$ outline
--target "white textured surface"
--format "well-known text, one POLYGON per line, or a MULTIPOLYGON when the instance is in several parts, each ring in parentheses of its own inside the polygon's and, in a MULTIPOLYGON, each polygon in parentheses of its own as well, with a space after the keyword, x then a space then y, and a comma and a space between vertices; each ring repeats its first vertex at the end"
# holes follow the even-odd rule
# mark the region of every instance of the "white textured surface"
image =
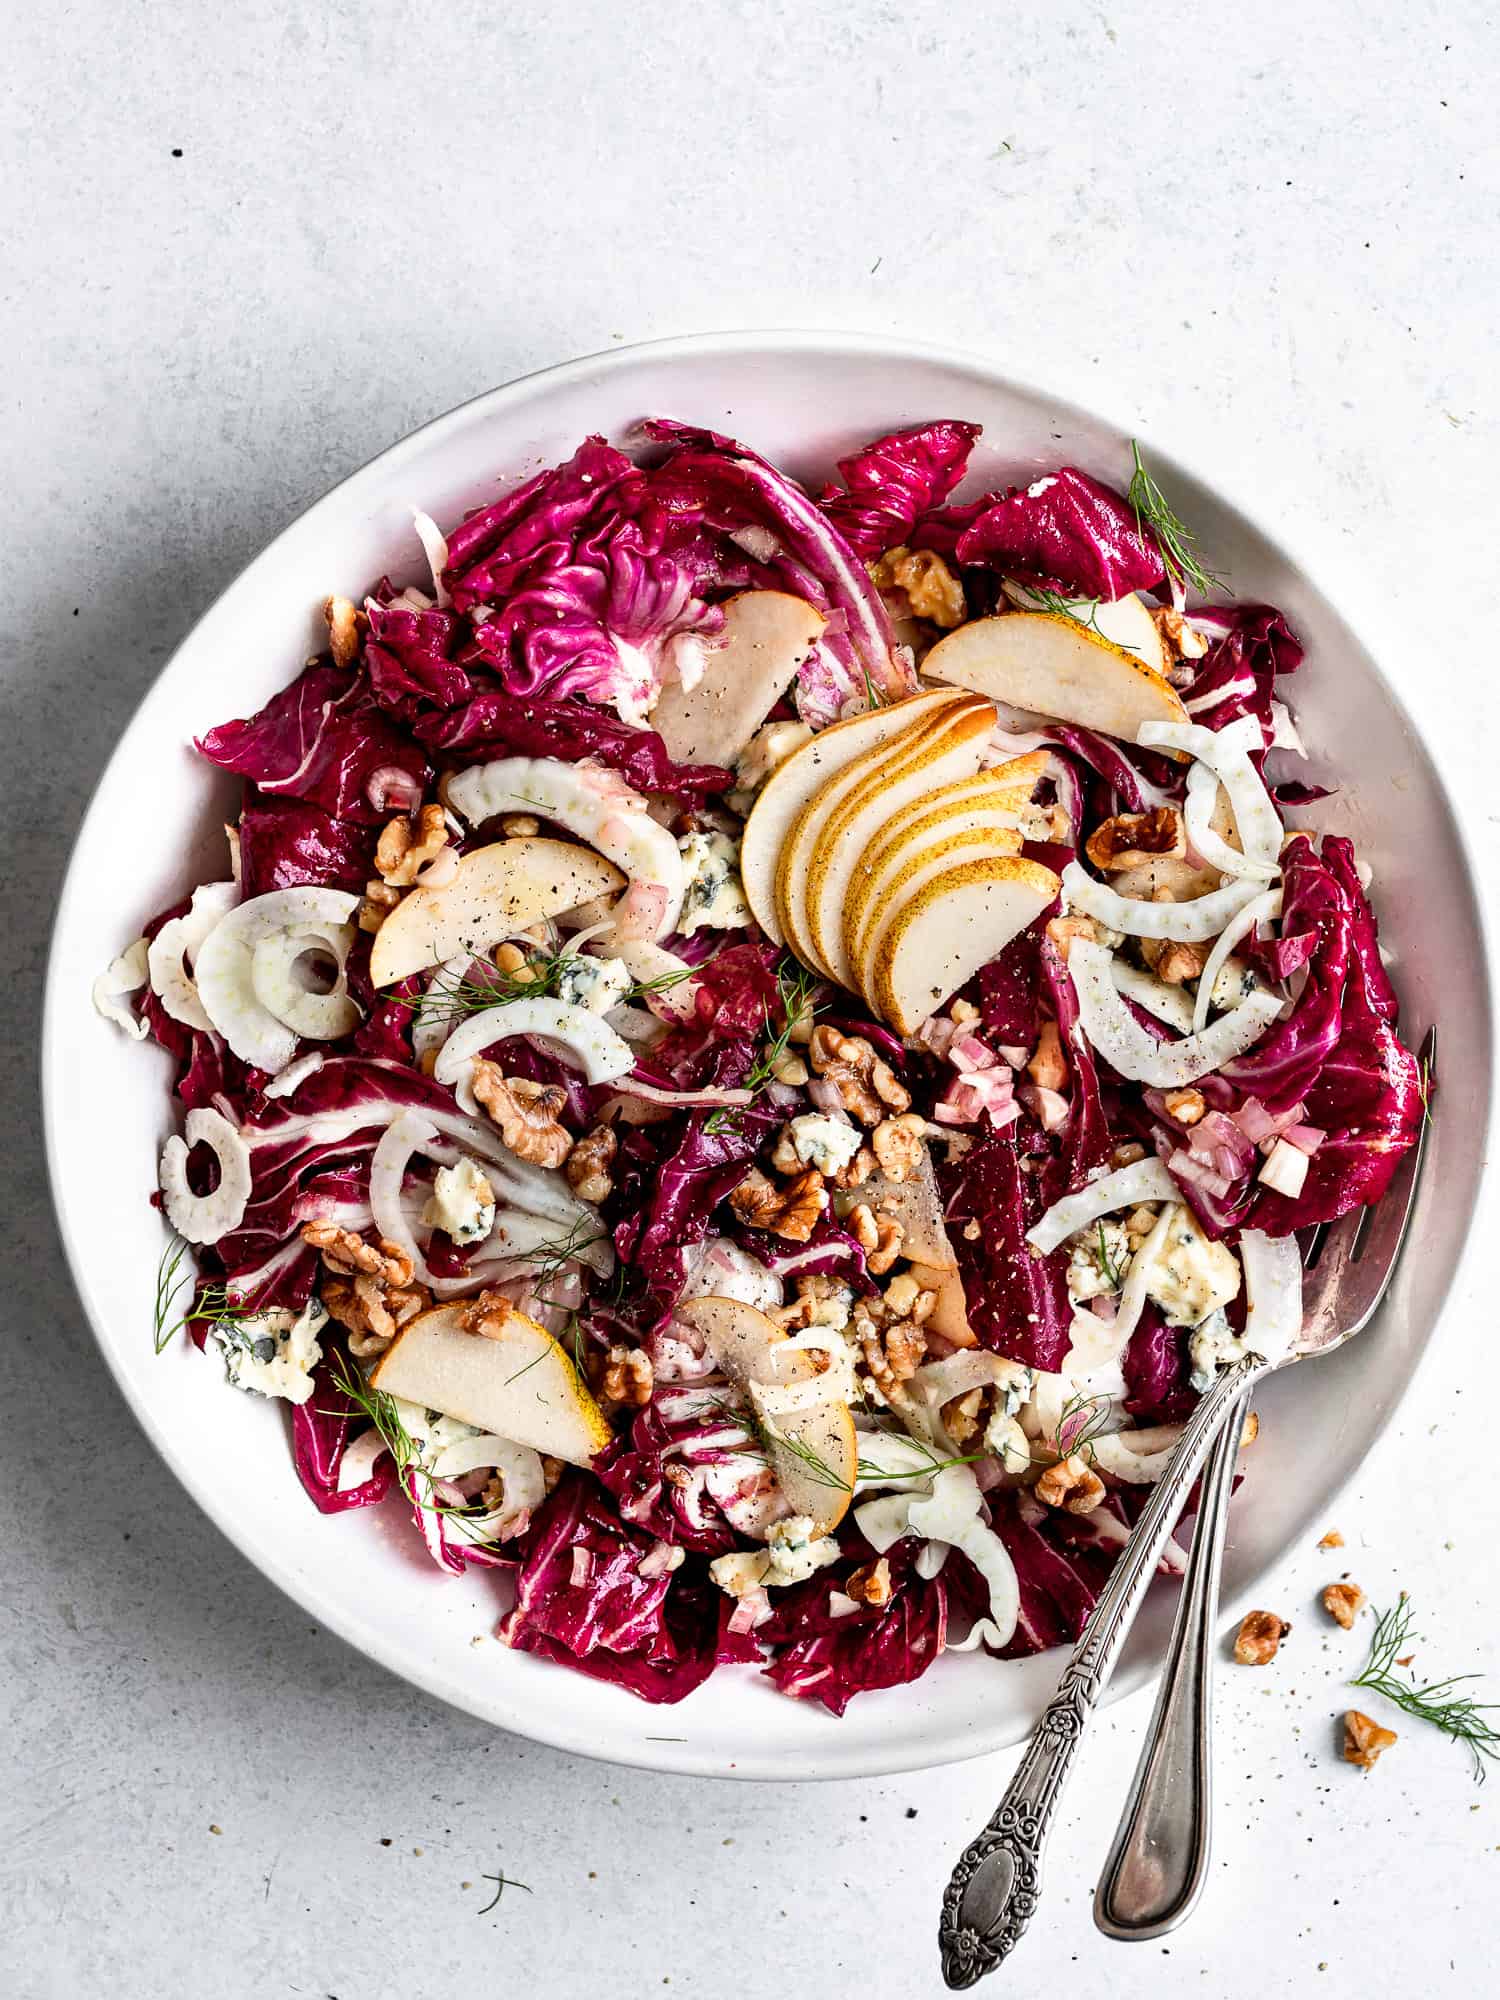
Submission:
MULTIPOLYGON (((15 1084, 3 1097, 11 1377, 0 1485, 2 1736, 17 1762, 0 1788, 0 1991, 32 1996, 444 1992, 477 1979, 610 2000, 646 1994, 935 1994, 934 1911, 950 1859, 999 1793, 1009 1759, 890 1782, 751 1789, 615 1772, 528 1747, 430 1704, 308 1626, 179 1497, 104 1378, 60 1268, 36 1153, 30 1070, 45 921, 85 790, 167 649, 267 535, 344 471, 423 418, 512 373, 619 339, 739 323, 859 325, 965 343, 1142 425, 1224 476, 1298 547, 1319 541, 1382 597, 1367 625, 1446 759, 1487 879, 1494 880, 1492 640, 1469 615, 1494 567, 1496 425, 1490 388, 1497 165, 1492 113, 1500 46, 1474 0, 1378 20, 1364 7, 1266 5, 1212 25, 1180 3, 992 9, 927 6, 497 7, 488 20, 400 8, 244 6, 222 23, 179 3, 126 19, 95 1, 12 25, 4 177, 18 215, 0 310, 4 447, 5 953, 15 1084), (480 1918, 497 1867, 531 1885, 480 1918)), ((1306 1549, 1288 1563, 1274 1603, 1297 1627, 1275 1672, 1221 1675, 1220 1838, 1212 1890, 1188 1931, 1130 1953, 1097 1938, 1088 1897, 1146 1710, 1141 1698, 1106 1716, 1083 1759, 1019 1978, 1056 1990, 1238 1995, 1485 1993, 1500 1979, 1494 1920, 1500 1792, 1473 1790, 1458 1752, 1411 1727, 1368 1781, 1335 1760, 1340 1668, 1358 1652, 1314 1605, 1335 1560, 1306 1549)), ((1452 1302, 1433 1363, 1341 1514, 1350 1571, 1381 1601, 1403 1582, 1418 1599, 1433 1671, 1495 1664, 1496 1504, 1485 1421, 1500 1383, 1487 1272, 1476 1258, 1452 1302)), ((1461 1023, 1446 1045, 1450 1115, 1463 1115, 1461 1023)))

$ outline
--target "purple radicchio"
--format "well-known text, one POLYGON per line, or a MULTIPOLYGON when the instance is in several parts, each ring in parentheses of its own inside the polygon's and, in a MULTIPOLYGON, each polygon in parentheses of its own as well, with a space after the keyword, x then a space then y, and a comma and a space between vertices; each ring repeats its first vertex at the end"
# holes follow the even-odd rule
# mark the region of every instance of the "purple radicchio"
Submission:
MULTIPOLYGON (((1063 467, 1023 488, 989 495, 985 501, 961 510, 961 525, 953 545, 958 563, 998 570, 1026 584, 1075 596, 1113 601, 1129 593, 1155 588, 1166 576, 1160 550, 1138 523, 1130 504, 1116 491, 1076 468, 1063 467)), ((946 526, 941 513, 925 524, 917 539, 929 544, 946 526)))
POLYGON ((732 774, 713 766, 676 764, 669 756, 662 738, 653 729, 632 727, 608 712, 580 699, 522 698, 492 690, 478 694, 450 713, 424 716, 414 726, 416 735, 451 761, 467 764, 504 756, 556 757, 569 762, 592 758, 618 772, 639 792, 667 797, 690 808, 733 784, 732 774))
POLYGON ((951 1239, 964 1286, 969 1323, 983 1346, 1049 1372, 1057 1372, 1070 1344, 1071 1306, 1066 1283, 1067 1255, 1062 1251, 1039 1257, 1025 1240, 1046 1206, 1039 1173, 1029 1172, 1016 1138, 1020 1128, 1013 1125, 983 1136, 960 1160, 943 1165, 938 1174, 951 1239))
POLYGON ((892 432, 837 462, 845 489, 830 488, 821 499, 822 510, 833 520, 856 555, 867 561, 904 542, 918 518, 943 504, 962 479, 981 427, 965 422, 940 420, 892 432))
POLYGON ((338 818, 372 825, 420 798, 432 779, 431 768, 418 748, 375 703, 366 675, 323 661, 306 668, 290 686, 277 694, 252 718, 219 725, 197 741, 198 750, 214 764, 250 779, 265 794, 303 800, 338 818))

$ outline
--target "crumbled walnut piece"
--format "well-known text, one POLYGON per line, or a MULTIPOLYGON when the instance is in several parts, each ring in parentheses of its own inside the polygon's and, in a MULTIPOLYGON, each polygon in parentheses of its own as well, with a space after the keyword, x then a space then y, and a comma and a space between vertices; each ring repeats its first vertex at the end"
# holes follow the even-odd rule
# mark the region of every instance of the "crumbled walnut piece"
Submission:
POLYGON ((790 1122, 781 1127, 770 1156, 770 1164, 777 1173, 789 1175, 800 1172, 805 1164, 797 1152, 790 1122))
POLYGON ((981 1416, 984 1394, 983 1387, 977 1387, 942 1406, 941 1419, 944 1428, 955 1445, 962 1450, 981 1430, 981 1416))
POLYGON ((567 1101, 567 1090, 561 1085, 541 1085, 526 1079, 506 1078, 498 1064, 480 1057, 474 1063, 470 1082, 475 1097, 499 1129, 506 1145, 518 1157, 547 1168, 560 1167, 568 1158, 574 1142, 558 1118, 567 1101))
POLYGON ((1057 1021, 1049 1020, 1042 1024, 1036 1049, 1026 1064, 1026 1071, 1032 1082, 1039 1087, 1061 1092, 1065 1088, 1068 1078, 1068 1066, 1061 1044, 1057 1021))
POLYGON ((811 1040, 815 1023, 815 1006, 810 996, 788 1021, 786 1031, 788 1044, 807 1047, 811 1040))
POLYGON ((890 1602, 893 1591, 888 1558, 882 1557, 856 1568, 849 1576, 844 1587, 846 1594, 856 1602, 878 1608, 890 1602))
POLYGON ((528 967, 526 955, 516 944, 507 942, 498 947, 492 956, 496 969, 509 978, 514 978, 528 967))
POLYGON ((1362 1711, 1350 1710, 1344 1716, 1344 1741, 1342 1754, 1345 1761, 1367 1770, 1372 1769, 1380 1756, 1398 1740, 1396 1732, 1380 1725, 1362 1711))
POLYGON ((1184 943, 1170 940, 1142 939, 1140 943, 1142 954, 1148 966, 1160 980, 1169 985, 1180 986, 1196 980, 1204 970, 1211 947, 1209 943, 1184 943))
POLYGON ((890 1112, 900 1114, 909 1111, 911 1096, 876 1050, 865 1038, 845 1036, 826 1024, 814 1027, 808 1049, 813 1071, 833 1084, 846 1111, 868 1128, 880 1124, 890 1112))
POLYGON ((485 1289, 470 1301, 466 1301, 461 1310, 460 1325, 465 1332, 478 1337, 494 1340, 503 1339, 511 1322, 525 1317, 512 1299, 499 1289, 485 1289))
POLYGON ((771 1074, 776 1081, 793 1088, 800 1088, 808 1082, 810 1073, 807 1064, 801 1057, 793 1055, 790 1050, 784 1049, 771 1064, 771 1074))
POLYGON ((499 832, 502 838, 530 838, 540 834, 541 821, 534 815, 526 813, 509 813, 501 816, 499 823, 499 832))
POLYGON ((822 1175, 810 1167, 779 1185, 755 1169, 729 1197, 730 1205, 746 1226, 762 1229, 791 1241, 807 1242, 829 1201, 822 1175))
POLYGON ((977 1218, 971 1218, 965 1223, 962 1233, 964 1240, 971 1242, 978 1241, 982 1234, 982 1227, 977 1218))
POLYGON ((867 1203, 860 1202, 850 1210, 847 1221, 852 1232, 866 1254, 866 1267, 872 1275, 879 1276, 890 1270, 901 1253, 904 1241, 904 1227, 897 1219, 883 1214, 877 1215, 867 1203))
POLYGON ((615 1344, 609 1347, 600 1364, 597 1394, 607 1413, 622 1408, 641 1408, 650 1402, 653 1391, 653 1369, 649 1356, 642 1351, 615 1344))
POLYGON ((901 1116, 884 1120, 874 1130, 871 1143, 878 1166, 889 1181, 900 1184, 919 1168, 924 1152, 925 1119, 916 1114, 908 1113, 901 1116))
POLYGON ((1260 1429, 1260 1417, 1253 1409, 1247 1414, 1240 1438, 1240 1449, 1246 1449, 1257 1441, 1260 1429))
POLYGON ((1163 1100, 1168 1115, 1184 1126, 1192 1126, 1203 1118, 1207 1110, 1207 1103, 1203 1093, 1194 1087, 1166 1091, 1163 1100))
POLYGON ((618 1143, 613 1127, 601 1123, 575 1142, 566 1162, 565 1172, 568 1183, 580 1200, 594 1204, 604 1201, 613 1190, 613 1181, 610 1169, 617 1153, 618 1143))
POLYGON ((1345 1630, 1352 1629, 1359 1611, 1366 1602, 1366 1594, 1358 1585, 1347 1582, 1329 1584, 1322 1592, 1321 1601, 1326 1612, 1345 1630))
POLYGON ((383 1238, 375 1247, 354 1232, 326 1222, 307 1222, 301 1229, 302 1240, 320 1252, 325 1268, 344 1275, 365 1274, 376 1276, 383 1282, 401 1287, 410 1283, 414 1274, 411 1258, 397 1245, 383 1238))
POLYGON ((897 546, 885 552, 869 569, 877 590, 904 590, 912 615, 929 621, 946 630, 962 624, 967 616, 967 605, 962 582, 938 551, 897 546))
POLYGON ((401 899, 400 891, 377 878, 367 881, 365 893, 357 913, 357 921, 359 929, 372 934, 378 932, 386 918, 401 899))
POLYGON ((312 1223, 303 1225, 302 1239, 321 1252, 326 1273, 319 1291, 329 1315, 348 1329, 350 1351, 361 1359, 383 1352, 402 1325, 431 1304, 431 1295, 424 1286, 414 1283, 411 1258, 396 1245, 383 1238, 377 1249, 353 1233, 330 1224, 312 1223))
POLYGON ((1097 827, 1086 842, 1085 853, 1094 866, 1105 872, 1118 872, 1161 858, 1181 859, 1187 851, 1185 820, 1175 807, 1160 806, 1141 813, 1117 814, 1097 827))
POLYGON ((1345 1539, 1337 1529, 1327 1531, 1317 1544, 1318 1550, 1329 1550, 1343 1548, 1345 1544, 1345 1539))
POLYGON ((1065 962, 1073 940, 1079 938, 1091 942, 1101 942, 1106 935, 1105 929, 1092 918, 1079 914, 1054 917, 1046 925, 1046 934, 1065 962))
POLYGON ((911 1378, 926 1355, 926 1336, 913 1318, 887 1319, 883 1302, 865 1300, 856 1305, 852 1322, 855 1335, 866 1370, 881 1399, 887 1402, 895 1387, 911 1378))
POLYGON ((860 1187, 875 1173, 877 1165, 875 1154, 869 1146, 861 1146, 847 1163, 831 1177, 832 1185, 843 1192, 860 1187))
POLYGON ((970 1026, 982 1019, 980 1008, 959 996, 951 1002, 949 1008, 949 1017, 956 1027, 962 1028, 970 1026))
POLYGON ((448 848, 449 832, 443 806, 433 803, 422 806, 415 816, 402 815, 390 820, 382 832, 376 850, 376 867, 383 881, 390 887, 408 887, 417 882, 423 870, 448 848))
POLYGON ((1290 1624, 1271 1612, 1256 1610, 1245 1615, 1235 1639, 1234 1658, 1238 1664, 1251 1666, 1268 1664, 1275 1657, 1282 1640, 1291 1629, 1290 1624))
POLYGON ((920 1325, 930 1317, 936 1303, 936 1293, 921 1286, 915 1276, 909 1271, 898 1275, 886 1288, 883 1298, 886 1312, 898 1318, 910 1318, 920 1325))
POLYGON ((1127 1217, 1124 1226, 1127 1241, 1133 1254, 1149 1236, 1157 1222, 1157 1210, 1150 1205, 1142 1204, 1131 1211, 1127 1217))
POLYGON ((556 1489, 568 1467, 566 1461, 544 1453, 541 1461, 545 1492, 549 1495, 556 1489))
POLYGON ((1091 1513, 1103 1500, 1105 1493, 1104 1481, 1081 1455, 1072 1455, 1047 1468, 1035 1484, 1034 1493, 1045 1505, 1079 1515, 1091 1513))
POLYGON ((1112 1169, 1116 1169, 1139 1162, 1146 1157, 1146 1147, 1138 1142, 1122 1142, 1112 1149, 1109 1162, 1112 1169))
POLYGON ((1183 664, 1203 658, 1207 651, 1209 642, 1206 637, 1191 626, 1173 605, 1151 607, 1151 614, 1161 639, 1169 679, 1174 686, 1185 685, 1192 677, 1192 670, 1183 664))
POLYGON ((364 622, 363 615, 350 599, 340 596, 331 596, 324 600, 323 613, 329 632, 330 649, 335 663, 341 667, 350 667, 358 661, 364 622))

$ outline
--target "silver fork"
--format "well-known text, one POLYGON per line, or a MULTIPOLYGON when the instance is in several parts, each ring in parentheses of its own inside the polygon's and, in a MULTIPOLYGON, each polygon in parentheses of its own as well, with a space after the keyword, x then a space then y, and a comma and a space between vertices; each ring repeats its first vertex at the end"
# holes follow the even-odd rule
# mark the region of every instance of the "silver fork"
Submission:
MULTIPOLYGON (((1119 1941, 1144 1941, 1168 1933, 1192 1914, 1206 1880, 1212 1837, 1211 1698, 1214 1632, 1233 1473, 1250 1398, 1247 1393, 1215 1441, 1204 1466, 1193 1542, 1158 1696, 1132 1785, 1096 1893, 1094 1911, 1097 1928, 1119 1941)), ((1405 1199, 1394 1185, 1378 1208, 1359 1210, 1343 1256, 1327 1225, 1311 1233, 1304 1260, 1304 1321, 1318 1314, 1335 1317, 1343 1340, 1361 1331, 1378 1308, 1394 1273, 1409 1223, 1425 1145, 1425 1128, 1405 1164, 1405 1199)), ((1430 1080, 1438 1041, 1435 1027, 1423 1042, 1419 1058, 1430 1080)))
MULTIPOLYGON (((1058 1802, 1078 1747, 1189 1492, 1221 1429, 1237 1441, 1242 1407, 1273 1366, 1251 1355, 1223 1371, 1184 1427, 1171 1463, 1154 1490, 1112 1572, 995 1814, 964 1852, 945 1891, 939 1934, 944 1979, 951 1989, 968 1988, 1003 1961, 1019 1942, 1039 1901, 1043 1855, 1058 1802)), ((1302 1335, 1282 1366, 1336 1349, 1368 1324, 1390 1279, 1404 1239, 1425 1148, 1425 1124, 1416 1146, 1406 1155, 1385 1198, 1375 1209, 1345 1217, 1327 1230, 1305 1294, 1302 1335)), ((1199 1823, 1207 1827, 1207 1754, 1198 1773, 1199 1823)), ((1227 1491, 1234 1461, 1233 1445, 1226 1443, 1218 1481, 1227 1491)), ((1430 1076, 1436 1032, 1423 1043, 1422 1058, 1430 1076)), ((1161 1774, 1157 1797, 1171 1782, 1170 1759, 1161 1774)), ((1205 1567, 1218 1560, 1212 1542, 1205 1549, 1205 1567)))

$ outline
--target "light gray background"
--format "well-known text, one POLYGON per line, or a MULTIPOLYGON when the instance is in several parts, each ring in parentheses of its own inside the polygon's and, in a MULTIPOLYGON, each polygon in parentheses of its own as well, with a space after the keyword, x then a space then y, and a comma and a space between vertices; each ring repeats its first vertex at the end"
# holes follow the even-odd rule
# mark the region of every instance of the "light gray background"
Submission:
MULTIPOLYGON (((104 1376, 60 1265, 38 1149, 32 1049, 49 911, 86 794, 137 698, 190 623, 269 535, 336 479, 422 419, 518 372, 618 341, 702 328, 791 324, 895 330, 984 350, 1185 450, 1286 534, 1332 526, 1370 583, 1361 621, 1429 725, 1493 881, 1496 86, 1500 45, 1479 0, 1426 4, 953 4, 435 5, 83 4, 9 17, 0 180, 10 229, 0 276, 3 437, 3 929, 11 1082, 4 1094, 8 1361, 0 1474, 0 1991, 13 1996, 241 1996, 502 1993, 907 1996, 937 1993, 933 1914, 950 1858, 998 1795, 1009 1759, 895 1781, 755 1789, 619 1772, 530 1747, 442 1709, 350 1654, 275 1595, 176 1491, 104 1376), (497 1868, 530 1885, 479 1916, 497 1868)), ((1314 1607, 1331 1559, 1298 1549, 1268 1596, 1299 1627, 1274 1674, 1223 1673, 1220 1842, 1213 1889, 1190 1930, 1132 1953, 1103 1943, 1088 1923, 1089 1892, 1145 1716, 1143 1696, 1109 1715, 1085 1756, 1019 1980, 1055 1993, 1366 1996, 1495 1990, 1500 1787, 1473 1789, 1458 1751, 1413 1727, 1368 1780, 1335 1760, 1341 1675, 1354 1652, 1314 1607)), ((1487 1264, 1472 1258, 1422 1382, 1341 1512, 1349 1568, 1379 1598, 1414 1589, 1433 1668, 1492 1664, 1499 1510, 1492 1464, 1495 1316, 1487 1264)))

